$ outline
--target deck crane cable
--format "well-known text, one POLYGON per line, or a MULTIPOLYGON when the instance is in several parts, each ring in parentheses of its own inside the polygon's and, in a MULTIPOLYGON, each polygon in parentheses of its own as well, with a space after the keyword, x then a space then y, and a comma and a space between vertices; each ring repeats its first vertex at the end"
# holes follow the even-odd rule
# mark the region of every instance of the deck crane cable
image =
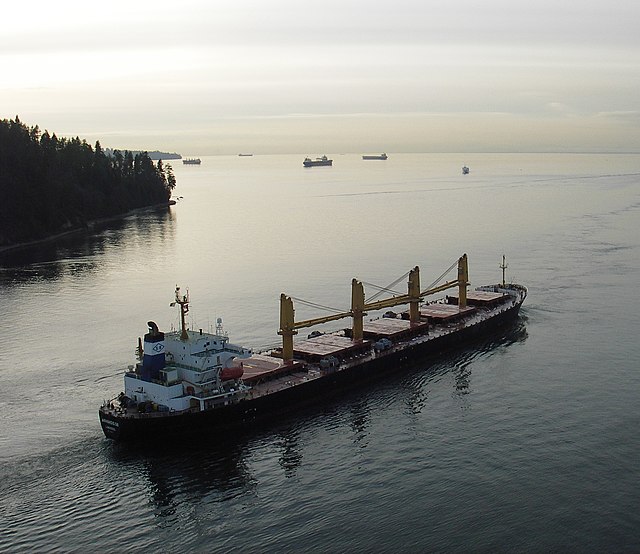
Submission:
MULTIPOLYGON (((393 289, 396 285, 409 276, 410 271, 408 271, 393 282, 385 287, 382 287, 369 283, 364 282, 362 283, 379 290, 366 301, 371 302, 377 298, 382 294, 386 292, 396 295, 400 295, 401 293, 394 290, 393 289)), ((295 297, 291 296, 291 299, 296 302, 310 307, 336 313, 345 313, 347 310, 326 306, 295 297)), ((422 292, 429 290, 434 287, 458 264, 458 260, 457 260, 446 270, 431 284, 422 292)))
POLYGON ((291 296, 291 299, 297 303, 299 303, 311 307, 336 313, 343 313, 349 310, 347 310, 334 308, 311 302, 298 298, 291 296))
POLYGON ((421 292, 423 292, 427 291, 435 287, 439 282, 443 280, 443 279, 453 268, 457 266, 458 262, 458 260, 457 260, 446 270, 432 283, 426 288, 421 292))
POLYGON ((377 289, 379 292, 376 293, 369 298, 367 298, 367 301, 371 301, 374 300, 383 293, 387 292, 393 295, 401 295, 405 293, 403 293, 387 287, 381 287, 377 285, 363 281, 362 283, 367 287, 371 287, 377 289))
POLYGON ((362 283, 380 290, 379 291, 366 300, 367 302, 371 302, 379 297, 382 293, 386 292, 390 292, 393 294, 402 294, 395 291, 393 289, 396 285, 409 276, 410 271, 408 271, 393 282, 385 287, 381 287, 368 283, 362 283))

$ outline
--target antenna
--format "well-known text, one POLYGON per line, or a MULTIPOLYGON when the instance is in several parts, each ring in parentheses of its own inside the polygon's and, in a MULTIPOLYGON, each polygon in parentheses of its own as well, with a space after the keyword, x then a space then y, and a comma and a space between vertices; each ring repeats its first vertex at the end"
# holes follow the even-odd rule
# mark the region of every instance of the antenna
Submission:
POLYGON ((502 257, 502 262, 499 266, 502 270, 502 286, 505 287, 506 285, 505 275, 505 271, 508 267, 508 263, 507 265, 504 253, 502 257))
POLYGON ((188 335, 186 327, 185 317, 189 310, 188 306, 189 300, 189 295, 188 288, 186 294, 181 296, 180 291, 180 287, 176 285, 175 294, 175 301, 170 304, 171 308, 177 304, 180 306, 181 322, 181 334, 180 339, 184 341, 188 339, 188 335))

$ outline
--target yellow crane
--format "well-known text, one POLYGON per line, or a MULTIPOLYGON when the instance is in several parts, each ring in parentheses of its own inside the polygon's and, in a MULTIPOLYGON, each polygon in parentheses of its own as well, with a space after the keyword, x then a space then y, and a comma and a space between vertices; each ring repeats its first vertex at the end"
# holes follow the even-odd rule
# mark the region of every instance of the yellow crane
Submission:
POLYGON ((409 273, 407 294, 394 296, 390 298, 368 303, 365 302, 364 287, 361 281, 352 278, 351 310, 345 312, 296 322, 292 297, 280 294, 280 327, 277 333, 282 336, 282 357, 285 362, 293 359, 293 337, 298 333, 298 329, 305 328, 349 317, 353 317, 352 330, 352 338, 354 342, 362 341, 363 337, 364 316, 368 310, 378 310, 405 304, 409 304, 410 323, 414 324, 419 322, 419 302, 426 296, 438 293, 458 285, 459 291, 459 307, 466 307, 466 295, 468 283, 468 268, 467 255, 463 254, 458 260, 458 278, 420 292, 419 266, 414 267, 409 273))

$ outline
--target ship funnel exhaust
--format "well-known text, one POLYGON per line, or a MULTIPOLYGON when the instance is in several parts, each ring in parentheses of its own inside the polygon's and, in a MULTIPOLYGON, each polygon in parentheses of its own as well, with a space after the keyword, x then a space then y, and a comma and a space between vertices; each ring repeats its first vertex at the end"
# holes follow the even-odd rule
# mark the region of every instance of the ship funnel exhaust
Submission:
POLYGON ((165 352, 164 333, 159 330, 157 324, 152 321, 148 322, 149 331, 144 337, 143 357, 142 364, 142 379, 148 381, 159 379, 160 370, 164 369, 166 361, 165 358, 165 352))

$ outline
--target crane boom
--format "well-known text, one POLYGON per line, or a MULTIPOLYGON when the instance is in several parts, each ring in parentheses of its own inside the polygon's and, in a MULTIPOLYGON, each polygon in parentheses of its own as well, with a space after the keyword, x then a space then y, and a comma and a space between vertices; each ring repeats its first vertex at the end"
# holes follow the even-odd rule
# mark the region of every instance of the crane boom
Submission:
POLYGON ((300 329, 334 321, 348 317, 352 315, 352 311, 345 312, 336 314, 329 316, 325 316, 312 319, 305 320, 294 322, 294 329, 300 329))
POLYGON ((365 304, 363 282, 352 279, 352 304, 350 310, 332 315, 309 319, 296 322, 292 298, 281 293, 280 327, 278 334, 283 337, 282 357, 286 362, 293 359, 293 336, 297 333, 297 329, 305 328, 342 319, 348 317, 353 317, 352 337, 355 342, 363 339, 363 319, 367 311, 373 311, 405 304, 410 304, 410 323, 417 323, 419 319, 419 302, 426 296, 438 293, 453 287, 459 286, 459 306, 466 306, 466 288, 468 284, 467 257, 465 253, 458 261, 458 278, 420 292, 418 265, 409 272, 408 293, 365 304))

